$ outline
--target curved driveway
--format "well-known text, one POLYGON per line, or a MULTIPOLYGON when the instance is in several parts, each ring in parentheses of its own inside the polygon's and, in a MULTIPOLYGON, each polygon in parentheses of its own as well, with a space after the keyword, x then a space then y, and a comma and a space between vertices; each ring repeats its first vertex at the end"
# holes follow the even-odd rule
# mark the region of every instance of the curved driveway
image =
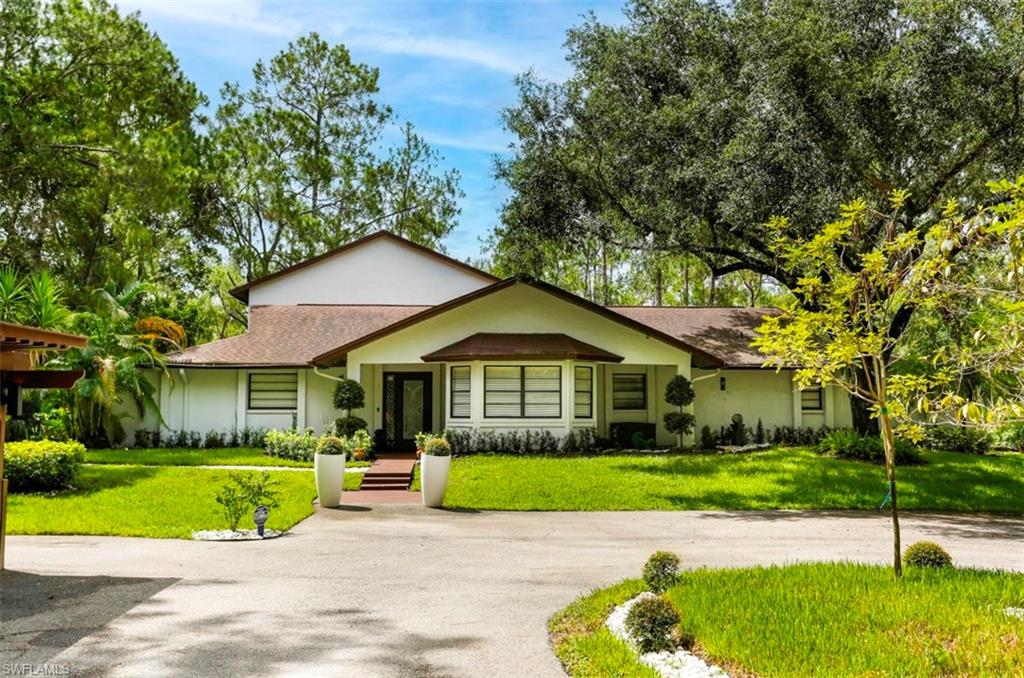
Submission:
MULTIPOLYGON (((686 512, 530 513, 429 511, 413 505, 320 511, 283 538, 261 543, 216 543, 100 537, 9 537, 8 572, 0 576, 0 662, 65 665, 73 674, 152 676, 221 675, 412 676, 556 676, 562 673, 548 646, 545 623, 549 616, 581 593, 638 573, 646 557, 659 547, 679 552, 688 566, 728 566, 822 559, 889 560, 890 534, 885 514, 846 512, 686 512)), ((905 544, 924 537, 943 543, 961 565, 1024 569, 1024 519, 907 513, 903 519, 905 544)))

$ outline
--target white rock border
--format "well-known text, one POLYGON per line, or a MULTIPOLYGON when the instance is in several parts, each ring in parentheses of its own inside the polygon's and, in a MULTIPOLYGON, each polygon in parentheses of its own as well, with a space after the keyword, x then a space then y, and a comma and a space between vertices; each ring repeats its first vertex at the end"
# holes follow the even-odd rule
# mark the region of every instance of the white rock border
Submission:
MULTIPOLYGON (((692 653, 681 648, 674 651, 650 652, 639 655, 639 661, 653 669, 665 678, 730 678, 722 668, 707 663, 692 653)), ((654 593, 644 592, 613 609, 605 623, 612 634, 637 652, 637 644, 625 628, 625 620, 630 610, 635 603, 643 598, 656 597, 654 593)))
POLYGON ((196 531, 192 533, 192 539, 202 541, 259 541, 276 538, 285 533, 278 531, 267 528, 264 531, 262 538, 255 529, 234 531, 230 530, 210 530, 196 531))

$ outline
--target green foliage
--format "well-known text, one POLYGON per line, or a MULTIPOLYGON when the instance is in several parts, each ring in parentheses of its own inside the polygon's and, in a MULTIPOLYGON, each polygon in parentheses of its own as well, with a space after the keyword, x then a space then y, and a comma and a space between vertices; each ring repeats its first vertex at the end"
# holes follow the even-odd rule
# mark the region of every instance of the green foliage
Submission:
POLYGON ((222 512, 230 530, 235 531, 244 516, 262 504, 274 509, 280 505, 278 500, 280 480, 274 478, 268 471, 257 473, 230 473, 228 482, 222 487, 215 500, 222 508, 222 512))
POLYGON ((371 437, 365 429, 361 429, 356 431, 346 439, 352 453, 361 450, 367 453, 371 453, 373 446, 373 442, 371 437))
POLYGON ((810 236, 831 215, 835 196, 851 197, 869 191, 879 198, 893 186, 905 186, 915 195, 910 222, 933 222, 938 207, 951 197, 983 198, 985 178, 1024 165, 1024 123, 1018 115, 1020 79, 1001 75, 1021 72, 1023 29, 1013 4, 945 1, 937 3, 771 3, 653 2, 637 0, 628 4, 623 22, 605 24, 592 17, 567 35, 567 58, 575 72, 556 85, 530 73, 519 77, 520 101, 504 113, 506 127, 517 138, 512 155, 499 164, 499 176, 513 192, 504 209, 502 240, 524 243, 519 249, 528 263, 538 244, 557 243, 566 250, 587 246, 590 261, 599 261, 602 240, 648 253, 650 269, 679 270, 685 256, 695 257, 719 276, 738 270, 774 277, 792 290, 798 279, 776 265, 765 224, 778 213, 790 216, 793 229, 810 236))
POLYGON ((345 411, 347 415, 354 409, 362 408, 365 404, 365 391, 359 382, 351 379, 345 379, 336 383, 333 395, 333 402, 336 409, 340 409, 345 411))
MULTIPOLYGON (((834 458, 863 460, 881 464, 885 462, 885 453, 881 439, 877 436, 867 435, 862 435, 850 429, 837 429, 827 434, 817 445, 817 449, 821 454, 825 454, 834 458)), ((895 441, 894 453, 896 463, 901 465, 908 464, 919 464, 923 461, 919 449, 912 442, 898 437, 895 441)))
POLYGON ((318 437, 310 430, 301 433, 289 430, 269 430, 265 436, 265 448, 268 455, 285 459, 308 461, 312 461, 318 442, 318 437))
POLYGON ((367 422, 362 418, 355 416, 347 416, 335 420, 334 427, 334 434, 341 437, 351 436, 361 431, 366 433, 367 429, 367 422))
POLYGON ((423 454, 430 456, 451 456, 452 452, 452 447, 446 438, 442 437, 433 437, 424 442, 423 454))
POLYGON ((53 491, 70 487, 74 481, 84 458, 85 448, 82 444, 74 441, 62 442, 46 440, 7 443, 5 447, 4 477, 8 479, 11 492, 53 491))
POLYGON ((450 429, 445 431, 443 435, 450 443, 455 453, 459 455, 480 454, 547 455, 560 455, 571 456, 594 453, 599 450, 600 445, 594 429, 585 428, 572 431, 559 439, 548 431, 517 430, 504 432, 473 429, 450 429))
POLYGON ((300 261, 380 228, 389 228, 427 246, 434 246, 453 228, 458 211, 458 173, 438 170, 439 155, 406 124, 399 145, 382 151, 384 130, 395 121, 391 109, 376 101, 378 70, 353 62, 344 44, 330 45, 314 32, 301 37, 266 63, 258 61, 253 69, 250 90, 228 82, 223 88, 211 135, 218 192, 223 196, 221 215, 227 226, 219 234, 220 241, 247 280, 300 261))
POLYGON ((666 412, 663 418, 664 424, 667 431, 680 436, 688 433, 692 431, 695 424, 695 418, 693 414, 685 412, 666 412))
POLYGON ((953 561, 948 552, 936 543, 927 541, 919 541, 910 545, 904 552, 904 563, 909 566, 935 568, 949 568, 953 566, 953 561))
POLYGON ((426 442, 431 439, 435 437, 433 433, 425 432, 419 432, 414 435, 415 443, 417 450, 422 450, 424 447, 426 442))
POLYGON ((318 439, 315 450, 316 454, 323 455, 347 455, 349 450, 345 440, 335 436, 323 436, 318 439))
POLYGON ((992 439, 988 432, 984 430, 959 426, 938 426, 925 429, 924 442, 928 447, 932 449, 974 454, 986 454, 991 449, 992 439))
POLYGON ((710 427, 708 425, 704 425, 701 430, 700 443, 700 447, 705 450, 710 450, 716 448, 716 441, 714 436, 711 431, 710 427))
POLYGON ((60 279, 75 282, 70 290, 74 306, 87 303, 92 290, 111 281, 121 284, 136 276, 171 274, 183 282, 197 260, 195 255, 208 234, 200 214, 201 198, 199 160, 201 143, 196 132, 197 108, 205 102, 161 40, 134 15, 125 16, 103 0, 92 2, 11 0, 0 9, 0 91, 4 92, 0 147, 5 169, 0 178, 0 258, 34 270, 47 264, 60 279))
POLYGON ((691 381, 683 375, 677 374, 666 384, 664 397, 667 403, 681 408, 689 405, 693 403, 695 396, 691 381))
POLYGON ((634 603, 627 614, 625 625, 626 630, 636 643, 641 653, 658 652, 671 649, 676 645, 674 635, 680 620, 679 612, 669 600, 661 596, 644 596, 634 603))
POLYGON ((680 574, 680 558, 674 553, 663 551, 657 551, 649 557, 643 568, 643 579, 649 590, 655 593, 663 593, 673 586, 678 582, 680 574))

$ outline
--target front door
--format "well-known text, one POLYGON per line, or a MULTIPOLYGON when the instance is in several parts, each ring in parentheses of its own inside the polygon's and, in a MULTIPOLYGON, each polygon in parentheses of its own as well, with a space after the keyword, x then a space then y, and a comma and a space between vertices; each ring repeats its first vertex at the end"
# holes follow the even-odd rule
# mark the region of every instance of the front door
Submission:
POLYGON ((392 451, 415 451, 415 433, 432 431, 432 372, 385 372, 383 395, 384 433, 387 446, 392 451))

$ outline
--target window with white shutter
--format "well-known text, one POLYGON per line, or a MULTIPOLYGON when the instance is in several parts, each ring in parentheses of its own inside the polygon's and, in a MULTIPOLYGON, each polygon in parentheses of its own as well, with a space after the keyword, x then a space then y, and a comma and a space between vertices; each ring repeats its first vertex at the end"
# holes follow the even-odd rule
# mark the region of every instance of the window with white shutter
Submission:
POLYGON ((561 414, 561 366, 484 366, 484 417, 489 418, 559 418, 561 414))
POLYGON ((471 414, 471 368, 467 366, 452 366, 450 370, 450 418, 455 419, 469 418, 471 414))
POLYGON ((593 418, 593 367, 577 366, 575 370, 574 399, 574 416, 577 418, 593 418))
POLYGON ((253 372, 248 375, 248 410, 297 410, 298 375, 294 372, 286 373, 265 373, 253 372))

